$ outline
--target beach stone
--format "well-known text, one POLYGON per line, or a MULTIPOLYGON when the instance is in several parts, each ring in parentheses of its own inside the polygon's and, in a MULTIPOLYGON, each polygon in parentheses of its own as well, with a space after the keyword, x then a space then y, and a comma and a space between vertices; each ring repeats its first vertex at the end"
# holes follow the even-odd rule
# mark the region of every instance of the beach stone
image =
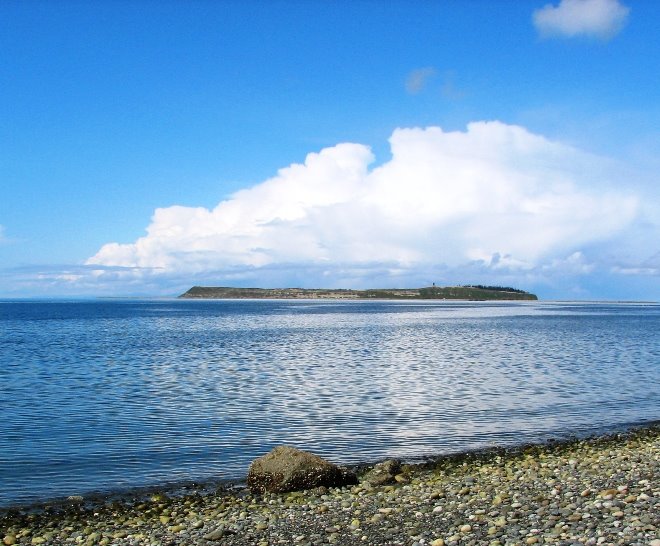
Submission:
POLYGON ((395 476, 399 474, 401 467, 400 461, 394 459, 390 459, 378 464, 360 478, 360 482, 364 484, 368 484, 374 487, 395 483, 396 479, 395 476))
POLYGON ((329 487, 341 487, 347 485, 354 485, 358 484, 357 477, 353 473, 343 469, 311 453, 286 446, 278 446, 267 454, 254 460, 250 466, 247 477, 247 484, 252 493, 262 493, 266 492, 279 493, 304 490, 322 486, 329 487))
POLYGON ((7 546, 11 546, 15 544, 16 544, 17 540, 15 536, 13 535, 6 535, 3 539, 3 544, 7 546))
POLYGON ((219 527, 208 533, 203 536, 204 539, 210 541, 215 541, 219 540, 227 535, 233 534, 233 531, 224 527, 219 527))

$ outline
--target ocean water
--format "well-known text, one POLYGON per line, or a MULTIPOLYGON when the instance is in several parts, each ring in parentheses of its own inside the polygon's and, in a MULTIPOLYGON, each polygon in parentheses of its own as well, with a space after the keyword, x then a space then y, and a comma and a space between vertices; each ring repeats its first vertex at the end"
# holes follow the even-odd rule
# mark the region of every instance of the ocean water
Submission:
POLYGON ((394 457, 409 458, 597 432, 660 419, 660 305, 522 302, 510 303, 359 301, 280 301, 97 300, 91 301, 0 301, 0 506, 20 505, 79 494, 113 492, 192 481, 230 480, 243 478, 251 460, 279 444, 290 444, 344 464, 394 457))

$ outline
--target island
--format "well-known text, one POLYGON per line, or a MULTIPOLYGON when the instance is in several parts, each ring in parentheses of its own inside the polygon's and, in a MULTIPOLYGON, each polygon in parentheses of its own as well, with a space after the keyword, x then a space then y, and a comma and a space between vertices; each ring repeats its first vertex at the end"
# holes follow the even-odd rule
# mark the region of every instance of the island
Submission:
POLYGON ((373 300, 377 299, 394 300, 458 300, 481 301, 504 300, 538 300, 537 295, 518 289, 507 287, 476 285, 441 287, 435 286, 421 288, 387 289, 367 289, 363 290, 345 289, 266 288, 246 288, 228 287, 194 286, 178 297, 185 299, 322 299, 345 300, 373 300))

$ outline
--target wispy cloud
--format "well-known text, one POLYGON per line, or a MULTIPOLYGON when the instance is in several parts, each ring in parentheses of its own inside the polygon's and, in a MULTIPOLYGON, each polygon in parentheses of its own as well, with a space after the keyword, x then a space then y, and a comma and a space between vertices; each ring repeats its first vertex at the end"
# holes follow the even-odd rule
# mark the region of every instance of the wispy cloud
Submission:
POLYGON ((451 70, 444 73, 442 79, 442 84, 440 88, 443 97, 450 100, 458 100, 464 98, 466 94, 457 84, 457 77, 455 71, 451 70))
POLYGON ((630 275, 637 276, 642 275, 649 276, 660 277, 660 251, 639 264, 617 264, 612 269, 613 272, 625 275, 630 275))
POLYGON ((602 39, 609 39, 618 33, 624 26, 631 10, 616 0, 561 0, 558 5, 549 4, 533 12, 533 22, 540 35, 544 37, 573 37, 582 35, 596 37, 602 39))
POLYGON ((428 83, 437 73, 436 69, 432 67, 422 67, 414 70, 410 72, 406 80, 405 85, 406 91, 410 94, 418 94, 426 87, 428 83))
POLYGON ((587 273, 594 269, 581 252, 583 248, 619 235, 635 221, 638 213, 638 196, 610 189, 618 181, 609 179, 610 162, 502 122, 478 122, 469 124, 466 131, 445 132, 440 127, 397 129, 391 136, 392 159, 374 169, 368 168, 374 158, 368 146, 346 142, 308 155, 304 163, 281 169, 277 176, 235 194, 212 209, 175 206, 155 210, 145 236, 129 244, 108 243, 86 262, 89 267, 106 266, 140 268, 137 273, 130 269, 107 273, 99 267, 98 279, 108 276, 180 278, 210 278, 244 284, 354 286, 386 283, 404 285, 454 279, 455 275, 471 271, 469 278, 547 276, 552 272, 587 273))
POLYGON ((4 296, 41 296, 56 295, 60 296, 93 295, 99 296, 106 295, 154 295, 171 293, 172 286, 162 286, 164 275, 157 275, 155 268, 141 268, 116 266, 68 264, 40 264, 0 269, 0 293, 4 296))

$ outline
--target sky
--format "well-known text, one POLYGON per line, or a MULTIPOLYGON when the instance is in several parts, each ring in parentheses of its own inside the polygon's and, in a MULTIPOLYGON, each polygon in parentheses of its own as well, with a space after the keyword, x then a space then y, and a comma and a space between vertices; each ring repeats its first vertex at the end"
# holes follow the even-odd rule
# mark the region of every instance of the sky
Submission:
POLYGON ((484 0, 230 1, 57 1, 6 0, 0 3, 0 297, 175 296, 195 285, 224 286, 362 288, 471 284, 510 286, 535 292, 541 299, 586 300, 660 300, 660 39, 660 3, 650 0, 484 0))

